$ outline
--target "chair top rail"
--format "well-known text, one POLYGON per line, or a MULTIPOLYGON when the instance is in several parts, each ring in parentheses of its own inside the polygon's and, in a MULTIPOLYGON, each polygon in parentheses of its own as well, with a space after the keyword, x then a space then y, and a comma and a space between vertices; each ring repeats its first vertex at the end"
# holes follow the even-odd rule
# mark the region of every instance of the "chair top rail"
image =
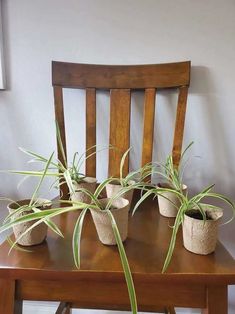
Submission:
POLYGON ((52 61, 52 86, 60 86, 64 88, 78 88, 83 89, 87 88, 106 89, 113 89, 117 88, 126 89, 165 88, 174 88, 182 86, 189 86, 190 80, 190 70, 191 62, 189 61, 160 64, 134 65, 98 65, 52 61))

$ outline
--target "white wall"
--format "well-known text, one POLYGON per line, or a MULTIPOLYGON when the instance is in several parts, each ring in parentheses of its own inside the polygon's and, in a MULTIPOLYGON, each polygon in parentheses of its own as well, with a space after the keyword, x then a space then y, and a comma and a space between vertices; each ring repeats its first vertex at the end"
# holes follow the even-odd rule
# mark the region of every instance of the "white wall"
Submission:
MULTIPOLYGON (((234 91, 235 81, 235 5, 233 0, 217 0, 197 1, 181 0, 175 1, 157 0, 121 0, 117 1, 103 0, 23 0, 19 1, 3 0, 3 21, 8 91, 0 91, 1 163, 1 169, 21 169, 26 167, 26 159, 16 148, 22 146, 47 155, 55 148, 53 98, 51 83, 51 60, 107 64, 127 64, 156 63, 187 60, 192 60, 192 76, 186 121, 185 144, 194 139, 193 155, 200 155, 201 159, 193 158, 185 179, 192 191, 197 191, 205 185, 211 183, 216 183, 216 191, 234 197, 235 177, 234 161, 235 157, 234 141, 235 127, 235 95, 234 91)), ((163 158, 169 152, 171 144, 170 127, 173 123, 175 94, 161 93, 157 99, 156 130, 156 145, 158 149, 153 155, 157 158, 163 158)), ((69 121, 70 152, 76 149, 83 150, 85 142, 83 128, 84 107, 82 103, 84 96, 81 92, 66 90, 65 95, 67 124, 69 121)), ((32 191, 32 184, 26 184, 17 190, 18 177, 1 174, 0 190, 2 195, 14 198, 25 197, 32 191)), ((132 137, 132 143, 135 148, 132 158, 132 167, 137 166, 140 149, 139 137, 141 126, 142 95, 135 92, 133 114, 136 120, 132 137)), ((234 223, 221 228, 221 239, 235 257, 234 230, 234 223)), ((107 115, 108 94, 98 95, 99 110, 98 119, 104 121, 107 115)), ((108 143, 107 121, 98 132, 99 143, 108 143)), ((99 162, 99 179, 106 176, 106 162, 99 162)), ((231 299, 231 314, 235 309, 235 302, 231 299)), ((105 152, 99 160, 107 158, 105 152)))

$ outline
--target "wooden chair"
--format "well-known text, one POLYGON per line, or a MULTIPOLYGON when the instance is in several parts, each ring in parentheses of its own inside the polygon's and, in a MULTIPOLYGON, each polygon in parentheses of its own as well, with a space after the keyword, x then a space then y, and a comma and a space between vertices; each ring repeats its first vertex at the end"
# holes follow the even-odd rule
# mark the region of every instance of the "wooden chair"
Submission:
MULTIPOLYGON (((171 63, 166 64, 113 66, 107 65, 75 64, 62 62, 52 62, 52 79, 54 91, 55 107, 55 117, 58 122, 64 147, 66 148, 66 140, 63 101, 63 88, 74 88, 86 90, 86 150, 96 145, 96 90, 110 90, 110 130, 109 143, 119 149, 109 151, 109 163, 108 168, 109 176, 118 176, 120 161, 123 154, 130 146, 131 91, 135 90, 143 90, 145 94, 144 103, 144 113, 143 117, 144 121, 142 152, 142 166, 152 160, 154 130, 155 102, 157 89, 176 88, 179 90, 178 103, 172 152, 175 166, 178 166, 181 154, 188 89, 190 80, 190 61, 185 62, 171 63)), ((96 155, 86 161, 86 175, 96 177, 96 155)), ((124 165, 124 174, 127 174, 129 170, 129 157, 124 165)), ((62 187, 62 195, 67 195, 67 190, 65 186, 62 187)), ((58 158, 63 161, 60 150, 58 145, 58 158)), ((174 313, 174 309, 169 309, 169 313, 174 313)))
MULTIPOLYGON (((125 280, 117 248, 103 245, 98 240, 96 231, 90 215, 85 216, 81 246, 81 269, 77 270, 74 265, 71 247, 72 232, 79 213, 74 211, 56 218, 55 221, 66 237, 60 238, 49 230, 46 242, 33 248, 33 253, 14 250, 8 256, 9 246, 6 240, 0 247, 0 313, 9 314, 22 314, 22 300, 62 301, 56 313, 70 314, 70 307, 118 310, 130 310, 130 305, 125 280)), ((174 313, 174 307, 202 308, 203 314, 227 314, 227 286, 235 283, 235 265, 234 260, 224 247, 219 242, 214 254, 203 256, 190 253, 183 247, 181 233, 177 238, 175 250, 170 266, 165 274, 161 273, 172 231, 169 227, 174 222, 158 214, 155 200, 147 199, 129 222, 128 237, 124 244, 135 283, 139 311, 174 313)), ((172 64, 131 66, 97 66, 53 62, 53 80, 56 116, 62 133, 62 138, 65 145, 65 137, 62 88, 86 88, 86 135, 86 148, 90 147, 96 143, 96 124, 95 93, 97 89, 111 89, 111 110, 110 143, 118 147, 120 152, 110 151, 109 162, 109 175, 117 174, 121 154, 129 147, 130 107, 130 94, 132 89, 141 89, 145 90, 142 165, 151 160, 153 145, 155 96, 156 90, 162 88, 179 88, 179 97, 173 146, 174 164, 178 164, 181 151, 188 85, 189 81, 190 63, 186 62, 172 64)), ((95 157, 86 163, 86 175, 96 175, 95 157)), ((124 170, 128 173, 128 160, 124 170)), ((134 203, 138 198, 137 193, 134 197, 134 203)))
MULTIPOLYGON (((131 91, 136 90, 142 90, 145 92, 144 109, 144 123, 142 153, 142 166, 152 160, 154 125, 154 118, 156 93, 158 89, 175 88, 179 89, 178 103, 173 144, 172 152, 175 166, 177 166, 180 160, 184 128, 184 124, 188 90, 190 79, 190 61, 174 63, 149 65, 114 66, 104 65, 77 64, 61 62, 52 62, 52 81, 54 90, 55 108, 55 117, 58 122, 64 147, 66 148, 66 142, 64 116, 63 101, 63 88, 74 88, 86 90, 86 150, 96 144, 96 90, 110 90, 110 144, 118 148, 120 150, 110 150, 109 155, 109 176, 114 176, 119 174, 119 166, 121 157, 130 145, 130 133, 131 91)), ((96 155, 86 161, 86 175, 91 176, 96 176, 96 155)), ((128 174, 129 164, 128 158, 124 168, 124 174, 128 174)), ((62 161, 61 153, 58 149, 58 157, 62 161)))

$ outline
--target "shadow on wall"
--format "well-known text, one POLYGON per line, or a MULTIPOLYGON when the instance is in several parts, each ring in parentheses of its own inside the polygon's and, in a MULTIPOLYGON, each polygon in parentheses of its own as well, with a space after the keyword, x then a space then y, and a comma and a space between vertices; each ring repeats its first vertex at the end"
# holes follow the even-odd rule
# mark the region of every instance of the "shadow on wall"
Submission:
POLYGON ((209 171, 205 171, 204 174, 203 182, 207 182, 218 183, 218 188, 221 193, 231 193, 231 186, 228 186, 228 182, 227 178, 233 174, 230 172, 235 170, 228 167, 235 158, 233 149, 226 134, 226 122, 226 116, 224 119, 224 114, 225 110, 223 100, 219 95, 220 92, 219 87, 215 86, 212 73, 211 73, 209 68, 202 66, 193 66, 191 74, 191 83, 189 91, 190 98, 198 98, 199 102, 195 101, 195 103, 188 106, 188 112, 192 115, 187 117, 188 122, 196 121, 195 126, 196 126, 195 133, 197 138, 197 132, 200 136, 199 140, 202 144, 201 149, 199 146, 199 153, 202 152, 203 160, 210 167, 209 171), (205 150, 200 152, 203 147, 205 150), (206 152, 209 155, 205 155, 206 152))

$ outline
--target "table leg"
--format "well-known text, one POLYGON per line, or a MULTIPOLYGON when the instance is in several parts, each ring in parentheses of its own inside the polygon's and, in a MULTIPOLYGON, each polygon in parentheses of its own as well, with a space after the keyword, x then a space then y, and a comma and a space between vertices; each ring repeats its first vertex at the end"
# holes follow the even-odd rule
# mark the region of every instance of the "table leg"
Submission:
POLYGON ((228 303, 227 290, 227 286, 225 285, 221 286, 208 286, 207 289, 207 308, 202 310, 202 314, 227 314, 228 312, 228 303))
POLYGON ((14 280, 0 279, 0 313, 9 314, 22 314, 22 306, 23 302, 15 300, 15 282, 14 280))

